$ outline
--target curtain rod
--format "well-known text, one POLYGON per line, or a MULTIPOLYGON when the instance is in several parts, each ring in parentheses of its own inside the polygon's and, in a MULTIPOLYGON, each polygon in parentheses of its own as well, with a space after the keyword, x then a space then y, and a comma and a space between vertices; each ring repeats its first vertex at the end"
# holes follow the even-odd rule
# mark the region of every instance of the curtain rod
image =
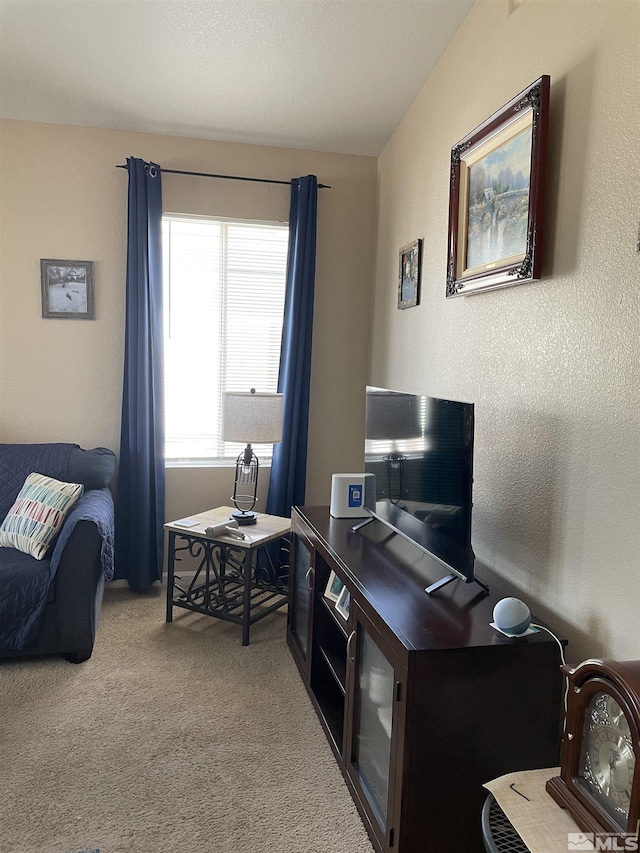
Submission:
MULTIPOLYGON (((162 173, 167 173, 214 178, 265 183, 286 185, 290 186, 293 181, 285 181, 269 179, 265 179, 237 176, 224 175, 180 170, 167 169, 160 167, 162 173)), ((126 164, 116 165, 116 168, 128 169, 126 164)), ((332 187, 322 184, 318 184, 319 189, 332 187)))

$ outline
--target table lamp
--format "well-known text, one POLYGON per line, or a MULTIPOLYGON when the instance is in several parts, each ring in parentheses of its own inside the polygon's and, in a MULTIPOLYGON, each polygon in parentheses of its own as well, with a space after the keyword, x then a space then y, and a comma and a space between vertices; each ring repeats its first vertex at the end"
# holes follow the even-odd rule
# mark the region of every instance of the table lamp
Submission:
POLYGON ((275 393, 261 393, 252 388, 250 392, 223 392, 222 419, 222 437, 223 441, 247 442, 245 449, 236 459, 234 491, 231 499, 237 511, 231 514, 231 518, 237 521, 239 525, 249 525, 257 523, 257 515, 252 511, 257 501, 257 490, 259 461, 252 448, 252 444, 274 443, 282 441, 283 394, 275 393))

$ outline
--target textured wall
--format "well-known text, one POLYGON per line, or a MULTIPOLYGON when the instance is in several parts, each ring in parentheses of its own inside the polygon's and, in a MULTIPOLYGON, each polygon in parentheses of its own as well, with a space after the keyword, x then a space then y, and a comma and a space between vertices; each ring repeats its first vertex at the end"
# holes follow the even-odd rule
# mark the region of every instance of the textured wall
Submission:
POLYGON ((370 381, 382 386, 476 402, 476 441, 473 542, 479 560, 478 573, 500 588, 522 596, 570 638, 570 659, 602 655, 623 658, 640 657, 640 564, 639 305, 640 255, 634 252, 640 211, 640 4, 636 2, 549 2, 528 0, 511 14, 507 0, 478 0, 379 160, 378 232, 370 381), (544 277, 541 282, 445 301, 450 147, 542 74, 550 74, 552 82, 544 277), (398 248, 418 237, 425 239, 421 306, 401 311, 396 310, 398 248))
MULTIPOLYGON (((24 122, 5 121, 0 124, 1 159, 0 168, 0 300, 0 441, 74 441, 86 447, 103 445, 118 449, 123 355, 127 174, 114 166, 132 155, 152 160, 168 168, 281 179, 311 173, 333 188, 319 191, 317 264, 307 502, 329 503, 331 472, 352 469, 361 459, 362 412, 358 393, 366 381, 369 328, 360 318, 368 313, 372 273, 377 159, 372 158, 24 122), (41 319, 39 258, 83 259, 95 261, 96 320, 90 321, 41 319), (326 414, 330 402, 341 417, 326 414)), ((290 193, 288 187, 167 175, 163 179, 163 203, 166 211, 287 221, 290 193)), ((228 502, 232 487, 230 468, 172 469, 168 471, 167 516, 173 518, 228 502)))

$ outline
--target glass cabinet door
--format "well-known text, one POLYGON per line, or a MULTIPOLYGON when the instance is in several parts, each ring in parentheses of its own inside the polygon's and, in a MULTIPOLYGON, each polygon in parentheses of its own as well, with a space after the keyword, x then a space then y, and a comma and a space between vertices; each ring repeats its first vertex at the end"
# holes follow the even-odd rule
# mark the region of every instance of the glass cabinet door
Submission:
POLYGON ((395 765, 392 734, 394 707, 397 703, 399 692, 398 682, 394 664, 386 651, 381 638, 372 626, 367 624, 356 609, 353 634, 350 643, 349 653, 355 655, 350 660, 353 670, 353 695, 347 762, 349 773, 360 789, 370 808, 371 817, 378 826, 382 838, 389 844, 395 765))
POLYGON ((293 564, 291 605, 289 614, 291 635, 295 640, 300 654, 306 662, 308 654, 309 628, 311 609, 311 591, 313 587, 313 574, 311 550, 300 536, 296 534, 293 538, 293 564))

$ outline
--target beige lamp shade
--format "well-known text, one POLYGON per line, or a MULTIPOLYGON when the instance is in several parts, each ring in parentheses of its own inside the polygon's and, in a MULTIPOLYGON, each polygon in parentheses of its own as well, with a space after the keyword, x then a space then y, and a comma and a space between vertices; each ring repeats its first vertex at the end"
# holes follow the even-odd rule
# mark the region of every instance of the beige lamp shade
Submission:
POLYGON ((412 439, 422 435, 420 399, 414 395, 382 389, 368 388, 366 396, 366 438, 370 440, 378 440, 395 441, 412 439))
POLYGON ((283 393, 263 393, 252 391, 250 392, 224 392, 222 403, 222 440, 229 441, 256 444, 276 443, 282 441, 283 393))

